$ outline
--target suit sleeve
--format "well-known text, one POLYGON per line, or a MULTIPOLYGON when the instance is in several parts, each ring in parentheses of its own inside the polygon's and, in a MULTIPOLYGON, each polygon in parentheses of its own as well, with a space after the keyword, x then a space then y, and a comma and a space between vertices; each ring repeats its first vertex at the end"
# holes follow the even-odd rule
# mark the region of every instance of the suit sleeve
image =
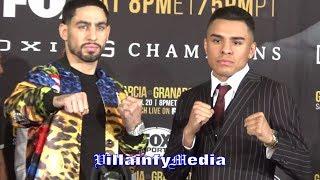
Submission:
MULTIPOLYGON (((188 99, 187 101, 188 96, 186 96, 186 93, 183 93, 179 99, 177 105, 176 113, 175 114, 173 120, 172 128, 170 137, 168 145, 165 153, 165 157, 169 157, 173 158, 176 155, 180 154, 184 154, 188 157, 193 155, 196 148, 197 147, 193 147, 191 150, 187 150, 182 144, 183 130, 186 125, 188 122, 190 112, 190 104, 188 104, 188 99)), ((176 166, 175 169, 169 169, 168 166, 165 170, 164 168, 164 173, 165 177, 169 180, 174 179, 186 179, 186 178, 189 174, 191 167, 189 166, 176 166)))
POLYGON ((272 128, 278 132, 278 143, 276 148, 271 158, 273 160, 277 163, 278 167, 282 169, 289 175, 295 179, 309 179, 312 172, 310 151, 302 135, 300 125, 300 121, 296 105, 294 103, 293 98, 289 94, 288 90, 285 86, 278 84, 275 89, 274 97, 272 103, 272 119, 271 124, 272 128))

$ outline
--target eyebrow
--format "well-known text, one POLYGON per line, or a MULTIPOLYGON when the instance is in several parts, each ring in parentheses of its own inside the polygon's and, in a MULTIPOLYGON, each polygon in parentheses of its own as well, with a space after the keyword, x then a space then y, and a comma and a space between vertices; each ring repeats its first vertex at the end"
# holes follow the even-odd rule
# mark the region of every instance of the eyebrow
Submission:
MULTIPOLYGON (((82 24, 91 25, 92 23, 85 21, 79 21, 75 24, 77 25, 82 24)), ((94 24, 97 26, 102 25, 106 25, 107 26, 108 25, 107 22, 99 22, 94 24)))
MULTIPOLYGON (((245 38, 244 37, 240 37, 234 36, 236 37, 231 37, 232 40, 245 40, 245 38)), ((209 36, 212 37, 223 38, 223 36, 216 34, 215 35, 214 33, 209 36)))

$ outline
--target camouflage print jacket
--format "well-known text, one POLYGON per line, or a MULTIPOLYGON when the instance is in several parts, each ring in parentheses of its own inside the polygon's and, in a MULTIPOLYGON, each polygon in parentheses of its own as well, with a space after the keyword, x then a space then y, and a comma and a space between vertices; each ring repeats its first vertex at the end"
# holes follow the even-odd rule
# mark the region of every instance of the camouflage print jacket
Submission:
MULTIPOLYGON (((79 179, 80 169, 80 154, 82 121, 80 117, 67 113, 62 110, 49 114, 44 103, 44 98, 47 93, 54 93, 67 94, 81 92, 81 84, 78 76, 74 75, 66 64, 67 58, 46 65, 33 68, 28 74, 26 80, 18 84, 12 94, 5 102, 5 114, 11 118, 16 133, 15 171, 16 169, 17 178, 25 179, 26 176, 34 177, 42 179, 79 179)), ((124 122, 121 118, 117 109, 118 103, 126 96, 122 88, 121 84, 115 81, 107 75, 103 70, 97 69, 96 73, 99 78, 96 83, 105 107, 106 120, 105 127, 105 142, 108 142, 105 147, 106 153, 134 155, 143 153, 147 145, 147 137, 143 135, 134 138, 127 133, 124 126, 124 122)))

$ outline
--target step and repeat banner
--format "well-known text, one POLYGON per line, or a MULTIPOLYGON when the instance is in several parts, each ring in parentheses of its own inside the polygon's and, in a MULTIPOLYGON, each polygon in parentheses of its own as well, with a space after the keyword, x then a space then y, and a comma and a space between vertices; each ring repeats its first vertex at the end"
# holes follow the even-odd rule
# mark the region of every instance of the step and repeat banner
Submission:
MULTIPOLYGON (((103 52, 101 60, 102 67, 113 77, 123 83, 127 88, 129 95, 143 99, 143 119, 147 128, 145 132, 150 140, 146 155, 152 156, 158 154, 163 155, 169 139, 173 115, 175 113, 177 100, 182 92, 210 78, 210 71, 208 67, 203 47, 203 40, 208 20, 211 14, 216 8, 233 5, 239 6, 251 13, 256 21, 256 38, 258 45, 257 51, 249 66, 259 73, 284 83, 289 87, 299 108, 301 116, 301 127, 308 143, 311 147, 315 180, 320 178, 320 32, 320 14, 318 10, 320 6, 320 1, 316 0, 174 0, 103 0, 111 13, 111 35, 103 52)), ((0 90, 1 94, 1 107, 5 98, 31 67, 41 64, 45 64, 58 58, 63 55, 63 43, 58 35, 58 28, 61 18, 61 12, 66 0, 0 0, 0 52, 3 57, 4 73, 1 78, 0 90)), ((137 179, 165 179, 159 167, 144 167, 135 174, 137 179)), ((277 169, 277 177, 281 179, 291 179, 281 172, 277 169)))

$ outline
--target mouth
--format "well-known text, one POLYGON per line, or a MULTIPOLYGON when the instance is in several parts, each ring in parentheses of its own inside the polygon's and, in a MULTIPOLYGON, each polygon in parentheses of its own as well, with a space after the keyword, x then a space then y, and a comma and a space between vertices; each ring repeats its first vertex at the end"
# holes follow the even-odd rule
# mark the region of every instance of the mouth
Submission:
POLYGON ((100 45, 93 43, 86 43, 88 44, 84 44, 83 47, 84 48, 90 53, 94 52, 100 48, 100 45))
POLYGON ((217 61, 218 63, 218 64, 226 66, 232 66, 230 65, 234 64, 234 62, 230 60, 225 59, 222 59, 217 61))

